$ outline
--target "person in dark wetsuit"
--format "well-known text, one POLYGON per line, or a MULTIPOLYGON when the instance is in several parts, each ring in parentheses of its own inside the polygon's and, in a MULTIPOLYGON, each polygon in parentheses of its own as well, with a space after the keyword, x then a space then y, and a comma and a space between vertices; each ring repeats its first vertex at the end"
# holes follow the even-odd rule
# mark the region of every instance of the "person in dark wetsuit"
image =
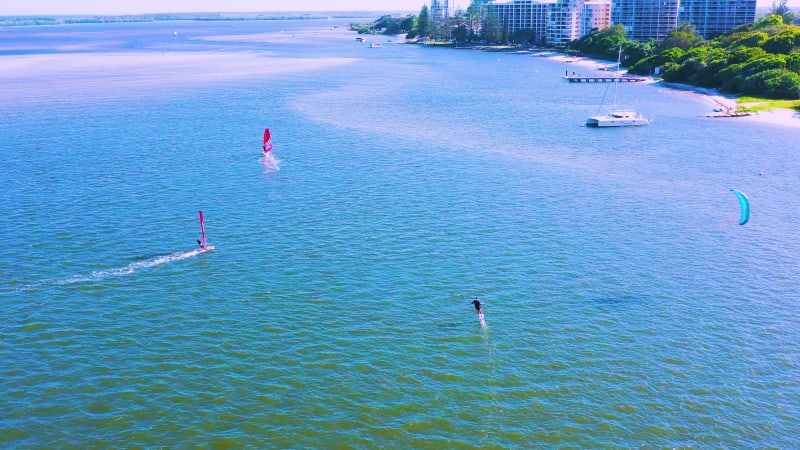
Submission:
POLYGON ((200 238, 197 238, 197 242, 201 249, 203 248, 203 246, 202 242, 200 238))
POLYGON ((479 317, 483 317, 483 313, 481 307, 481 303, 478 299, 478 297, 477 297, 470 303, 473 304, 477 312, 479 317))

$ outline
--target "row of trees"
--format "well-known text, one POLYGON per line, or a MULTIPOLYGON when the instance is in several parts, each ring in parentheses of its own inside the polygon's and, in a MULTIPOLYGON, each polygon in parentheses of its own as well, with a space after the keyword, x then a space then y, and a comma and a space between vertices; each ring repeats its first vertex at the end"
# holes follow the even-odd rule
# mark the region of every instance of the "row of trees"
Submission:
POLYGON ((379 33, 395 35, 411 32, 417 25, 417 19, 412 15, 400 18, 395 18, 389 15, 385 15, 376 20, 372 23, 351 23, 350 28, 352 31, 356 31, 360 34, 370 34, 379 33))
POLYGON ((372 33, 379 32, 387 34, 400 34, 405 33, 408 40, 423 36, 436 40, 453 41, 457 43, 492 42, 508 42, 517 39, 525 39, 524 32, 519 32, 514 36, 508 36, 490 8, 484 6, 491 0, 471 0, 471 4, 466 10, 460 9, 456 10, 453 15, 446 17, 434 17, 426 4, 422 7, 418 16, 411 15, 401 18, 394 18, 390 16, 384 16, 370 24, 351 24, 351 29, 360 33, 372 33))
POLYGON ((794 19, 793 14, 786 8, 785 1, 773 8, 773 13, 764 17, 755 23, 740 26, 730 32, 709 41, 700 38, 691 24, 681 24, 671 32, 665 40, 657 43, 653 41, 643 42, 627 41, 623 26, 614 26, 573 41, 569 46, 573 50, 601 58, 615 60, 620 47, 623 55, 622 65, 629 67, 630 72, 643 75, 653 74, 657 70, 661 70, 661 77, 667 81, 721 89, 726 92, 780 99, 800 99, 800 26, 784 22, 785 18, 794 19))

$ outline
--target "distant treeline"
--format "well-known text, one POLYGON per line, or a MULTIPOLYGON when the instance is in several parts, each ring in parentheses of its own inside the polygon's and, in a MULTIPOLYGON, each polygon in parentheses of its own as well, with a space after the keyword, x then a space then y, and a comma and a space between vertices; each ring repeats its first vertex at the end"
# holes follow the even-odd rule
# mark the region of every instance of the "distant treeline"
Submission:
POLYGON ((770 14, 751 24, 742 25, 719 37, 706 41, 698 36, 693 25, 681 24, 670 33, 664 41, 657 43, 653 40, 645 42, 627 41, 623 26, 615 26, 590 34, 570 43, 568 48, 592 56, 616 61, 620 47, 622 51, 622 65, 629 67, 630 72, 643 75, 653 74, 657 69, 665 81, 688 84, 701 87, 717 88, 730 93, 780 99, 800 99, 800 26, 785 23, 781 14, 770 14))
POLYGON ((153 14, 109 16, 69 16, 47 17, 0 17, 0 26, 25 26, 71 24, 110 23, 141 22, 168 21, 232 21, 255 20, 304 20, 334 18, 344 18, 363 17, 369 13, 356 13, 326 15, 302 13, 269 14, 255 13, 250 14, 244 13, 238 13, 224 14, 218 13, 198 14, 194 13, 178 14, 153 14))

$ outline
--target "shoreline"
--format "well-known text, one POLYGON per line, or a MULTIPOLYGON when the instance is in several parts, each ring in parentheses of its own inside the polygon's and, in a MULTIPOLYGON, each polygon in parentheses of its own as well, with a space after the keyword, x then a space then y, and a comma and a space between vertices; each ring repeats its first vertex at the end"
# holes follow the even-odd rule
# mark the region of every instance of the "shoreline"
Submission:
MULTIPOLYGON (((642 77, 647 79, 642 83, 651 84, 658 84, 669 89, 684 91, 702 98, 715 107, 714 111, 706 116, 711 117, 737 119, 789 127, 800 128, 800 112, 785 108, 773 108, 769 110, 747 113, 737 113, 738 109, 745 104, 740 103, 735 96, 725 94, 714 88, 704 88, 685 84, 668 82, 651 77, 642 77)), ((617 64, 605 60, 583 57, 575 57, 552 51, 542 51, 532 56, 543 57, 568 64, 573 67, 578 67, 596 70, 607 70, 617 64)))
POLYGON ((709 117, 732 118, 789 127, 800 128, 800 112, 791 109, 775 107, 769 110, 744 113, 737 113, 738 109, 745 104, 739 102, 735 96, 725 94, 714 88, 705 88, 684 84, 659 81, 666 88, 684 91, 697 95, 714 105, 720 110, 715 114, 710 114, 709 117))

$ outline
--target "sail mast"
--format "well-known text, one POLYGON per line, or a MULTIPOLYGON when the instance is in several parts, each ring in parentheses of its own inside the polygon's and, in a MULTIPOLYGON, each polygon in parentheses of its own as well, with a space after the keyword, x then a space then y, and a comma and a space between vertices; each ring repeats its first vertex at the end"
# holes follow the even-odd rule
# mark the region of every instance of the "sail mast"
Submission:
MULTIPOLYGON (((620 46, 618 52, 618 60, 617 69, 615 75, 618 76, 620 71, 621 65, 621 58, 622 46, 620 46)), ((617 80, 614 86, 614 99, 613 103, 612 110, 616 108, 617 92, 617 86, 621 81, 622 80, 617 80)))
POLYGON ((200 210, 199 213, 199 219, 201 231, 201 248, 206 248, 207 244, 207 240, 205 231, 204 226, 204 219, 202 210, 200 210))

